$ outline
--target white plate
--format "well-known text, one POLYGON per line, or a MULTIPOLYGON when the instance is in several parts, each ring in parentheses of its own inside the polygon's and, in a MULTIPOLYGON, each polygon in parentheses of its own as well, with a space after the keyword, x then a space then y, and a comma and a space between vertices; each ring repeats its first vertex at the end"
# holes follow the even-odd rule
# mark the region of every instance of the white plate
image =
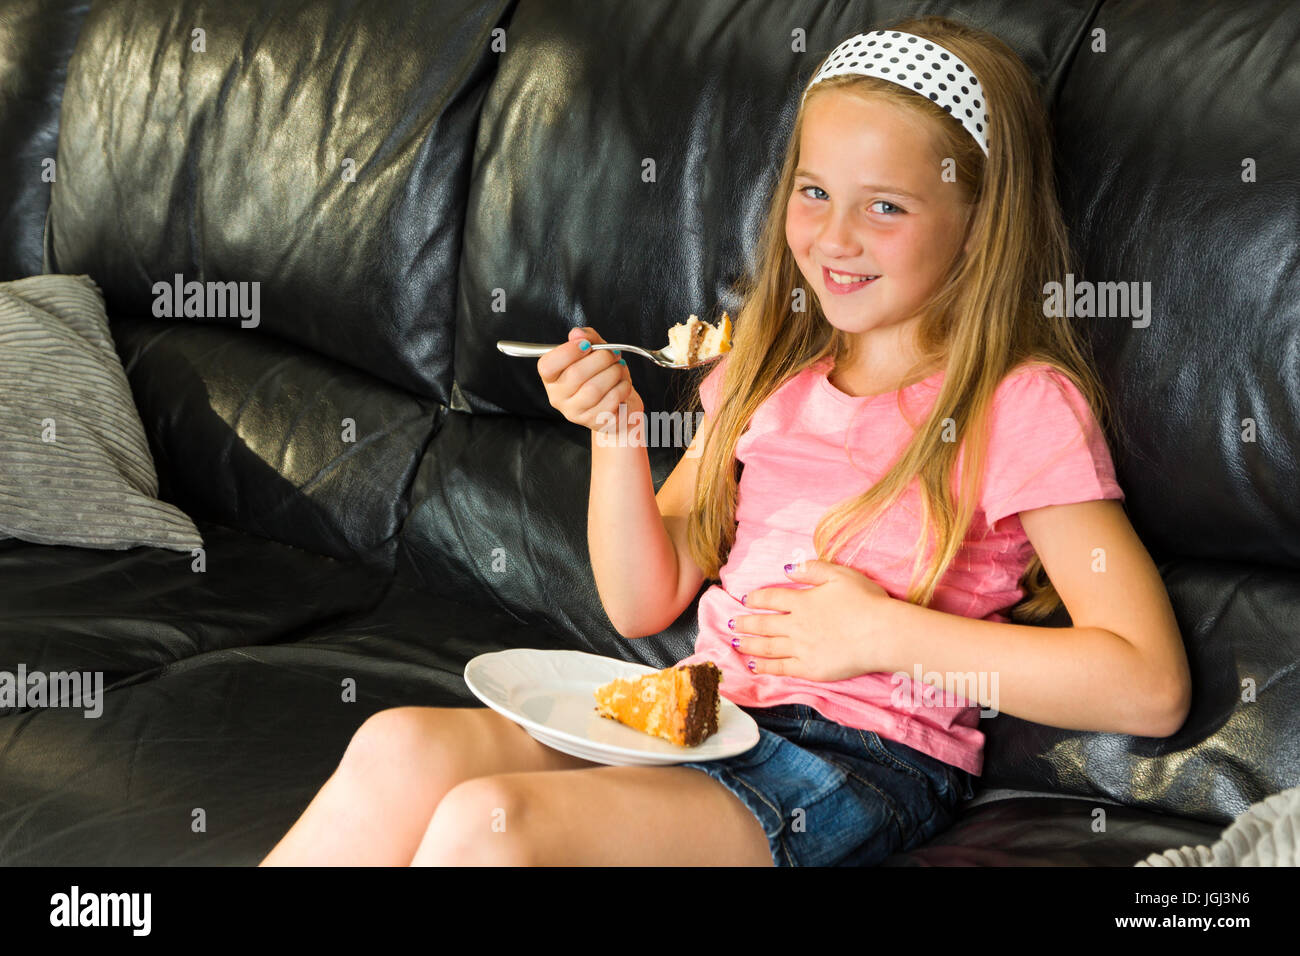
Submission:
POLYGON ((552 748, 594 762, 612 765, 663 765, 723 758, 745 752, 759 742, 759 729, 752 717, 732 702, 722 697, 718 731, 696 747, 681 747, 599 715, 593 695, 596 688, 616 678, 633 678, 656 672, 653 667, 579 651, 557 651, 520 648, 478 655, 467 663, 463 677, 472 693, 488 707, 521 725, 534 738, 552 748))

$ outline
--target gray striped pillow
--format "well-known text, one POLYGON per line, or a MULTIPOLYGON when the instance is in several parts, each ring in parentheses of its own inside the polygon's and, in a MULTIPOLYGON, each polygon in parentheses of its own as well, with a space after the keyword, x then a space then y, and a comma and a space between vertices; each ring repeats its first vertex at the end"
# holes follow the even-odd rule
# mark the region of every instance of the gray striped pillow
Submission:
POLYGON ((146 546, 185 551, 203 546, 202 538, 192 521, 176 507, 157 499, 158 483, 154 464, 123 367, 110 335, 101 291, 89 276, 48 274, 0 283, 0 539, 12 537, 35 543, 118 550, 146 546))

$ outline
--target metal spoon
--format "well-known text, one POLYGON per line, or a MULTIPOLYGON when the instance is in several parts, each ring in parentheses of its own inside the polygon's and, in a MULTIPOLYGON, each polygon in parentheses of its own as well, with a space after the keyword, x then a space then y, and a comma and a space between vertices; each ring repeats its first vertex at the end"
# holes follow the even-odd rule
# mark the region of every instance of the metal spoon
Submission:
MULTIPOLYGON (((689 364, 685 362, 667 358, 666 349, 648 350, 634 345, 610 343, 593 344, 590 351, 605 349, 624 350, 646 357, 661 367, 677 369, 683 369, 702 366, 722 356, 717 355, 689 364)), ((507 340, 499 340, 496 344, 499 351, 512 357, 538 357, 558 346, 554 345, 507 340)))

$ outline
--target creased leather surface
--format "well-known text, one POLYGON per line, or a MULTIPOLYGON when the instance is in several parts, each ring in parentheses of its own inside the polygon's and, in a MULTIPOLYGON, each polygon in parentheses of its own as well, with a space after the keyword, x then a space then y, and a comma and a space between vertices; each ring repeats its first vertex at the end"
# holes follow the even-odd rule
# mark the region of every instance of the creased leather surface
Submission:
MULTIPOLYGON (((697 607, 692 603, 664 633, 629 641, 613 628, 601 604, 587 551, 587 517, 591 433, 566 422, 557 425, 508 416, 474 415, 451 411, 422 461, 411 491, 411 509, 401 534, 397 580, 439 594, 503 609, 520 621, 541 625, 584 650, 663 668, 693 653, 697 607)), ((671 449, 650 449, 654 485, 663 484, 678 453, 671 449)))
MULTIPOLYGON (((984 786, 1006 787, 1108 797, 1131 806, 1180 814, 1225 825, 1263 796, 1294 786, 1300 764, 1300 675, 1294 663, 1300 656, 1300 580, 1288 571, 1241 565, 1184 560, 1159 565, 1186 643, 1193 681, 1192 709, 1182 728, 1167 739, 1069 731, 1028 722, 1005 714, 980 722, 987 736, 984 786)), ((1116 693, 1143 693, 1144 687, 1116 687, 1116 693)))
POLYGON ((47 162, 55 160, 59 125, 59 107, 66 75, 66 66, 89 3, 79 0, 6 0, 0 10, 0 282, 42 273, 43 233, 52 184, 47 181, 47 162))
MULTIPOLYGON (((446 404, 450 397, 451 327, 467 177, 478 110, 495 58, 487 43, 508 7, 507 0, 355 0, 337 5, 276 0, 101 0, 90 10, 69 67, 59 148, 60 180, 51 200, 49 271, 91 274, 104 290, 111 315, 152 315, 154 282, 174 280, 261 282, 261 329, 446 404), (194 50, 194 29, 204 30, 205 50, 194 50)), ((193 320, 237 325, 237 318, 206 317, 193 320)))
POLYGON ((960 812, 952 827, 920 848, 885 859, 883 866, 1131 866, 1149 853, 1148 846, 1185 842, 1194 834, 1197 840, 1216 839, 1221 827, 1133 808, 1075 799, 1030 797, 995 801, 960 812))
POLYGON ((1124 318, 1079 318, 1079 327, 1088 334, 1125 430, 1113 452, 1130 519, 1153 554, 1270 564, 1300 572, 1300 197, 1296 171, 1300 145, 1300 27, 1295 4, 1195 1, 1172 8, 1152 3, 1103 3, 1095 24, 1109 39, 1105 54, 1082 48, 1072 64, 1054 117, 1063 211, 1072 230, 1087 280, 1149 282, 1152 307, 1145 329, 1124 318), (1243 182, 1246 160, 1255 162, 1254 182, 1243 182))
POLYGON ((391 571, 396 549, 395 537, 406 514, 407 493, 421 455, 446 409, 348 366, 252 330, 180 324, 159 320, 118 318, 111 326, 158 467, 161 495, 194 518, 202 517, 342 560, 354 560, 391 571))
MULTIPOLYGON (((197 523, 205 541, 204 570, 197 571, 190 555, 145 546, 115 553, 83 548, 37 545, 13 539, 0 543, 0 670, 15 674, 20 663, 30 671, 100 671, 105 690, 152 677, 160 667, 215 650, 296 641, 344 615, 370 609, 382 599, 389 580, 380 571, 342 562, 217 525, 197 523)), ((0 716, 13 711, 0 705, 0 716)))
POLYGON ((517 646, 563 648, 539 629, 514 623, 505 614, 395 587, 372 612, 335 623, 322 622, 286 645, 215 648, 169 666, 153 679, 110 693, 101 718, 87 720, 77 711, 50 709, 0 718, 0 865, 254 865, 281 838, 335 768, 353 733, 372 713, 391 706, 476 706, 461 677, 465 663, 477 653, 517 646), (190 828, 194 808, 205 810, 207 831, 196 835, 190 828), (344 681, 355 681, 356 702, 344 700, 344 681))

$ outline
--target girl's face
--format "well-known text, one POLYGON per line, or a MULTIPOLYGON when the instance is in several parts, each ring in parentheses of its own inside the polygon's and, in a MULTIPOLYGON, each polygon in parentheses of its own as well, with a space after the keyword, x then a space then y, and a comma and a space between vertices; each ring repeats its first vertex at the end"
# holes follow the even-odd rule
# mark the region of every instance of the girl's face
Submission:
POLYGON ((857 342, 904 349, 921 317, 917 311, 940 284, 962 244, 969 213, 956 182, 945 181, 943 166, 925 120, 877 98, 831 90, 812 97, 805 111, 793 190, 787 201, 786 239, 809 289, 814 291, 831 325, 853 335, 857 342), (831 273, 855 280, 849 284, 837 284, 831 273), (867 283, 859 280, 864 276, 878 276, 867 283))

